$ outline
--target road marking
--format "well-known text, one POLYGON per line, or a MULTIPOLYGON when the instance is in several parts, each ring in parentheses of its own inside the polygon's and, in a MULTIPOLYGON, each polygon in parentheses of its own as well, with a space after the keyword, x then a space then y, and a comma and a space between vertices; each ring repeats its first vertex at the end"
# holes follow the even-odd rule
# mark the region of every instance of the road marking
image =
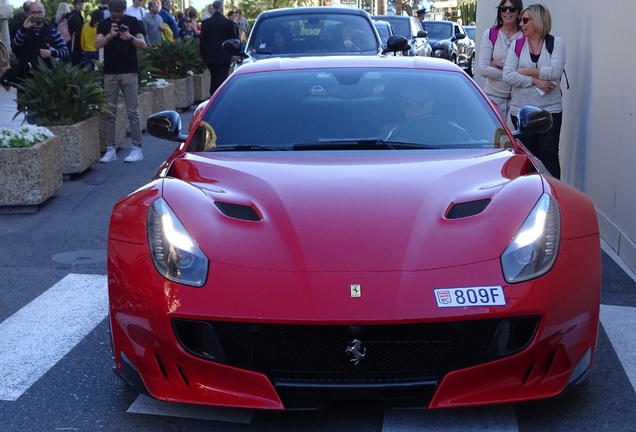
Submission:
POLYGON ((518 428, 515 410, 512 404, 470 408, 461 408, 433 410, 416 409, 412 410, 394 409, 387 409, 384 414, 382 432, 467 432, 481 430, 492 432, 518 432, 518 428))
POLYGON ((0 324, 0 401, 15 401, 31 386, 75 346, 107 316, 108 310, 107 277, 103 275, 87 275, 69 274, 45 292, 0 324))
POLYGON ((634 389, 636 390, 636 335, 633 330, 636 328, 636 308, 631 307, 607 305, 601 305, 600 314, 602 326, 610 339, 612 347, 616 353, 634 389))
POLYGON ((155 415, 197 419, 202 420, 249 424, 254 414, 254 410, 233 408, 224 408, 185 404, 160 401, 144 395, 140 395, 127 410, 128 413, 155 415))

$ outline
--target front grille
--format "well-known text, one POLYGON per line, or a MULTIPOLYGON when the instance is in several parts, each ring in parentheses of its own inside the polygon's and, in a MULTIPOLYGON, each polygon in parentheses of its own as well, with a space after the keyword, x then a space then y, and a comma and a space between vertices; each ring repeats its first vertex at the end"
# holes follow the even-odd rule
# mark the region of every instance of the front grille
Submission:
POLYGON ((451 371, 479 364, 517 352, 529 344, 534 336, 539 320, 538 316, 509 319, 499 319, 426 324, 342 326, 264 324, 175 320, 173 324, 178 338, 184 348, 196 355, 237 367, 263 373, 278 385, 337 386, 377 386, 435 382, 451 371), (353 340, 360 340, 358 352, 366 354, 356 365, 346 348, 354 347, 353 340), (211 342, 211 329, 217 340, 211 342), (220 352, 215 359, 209 352, 220 352), (209 347, 204 351, 199 347, 209 347))

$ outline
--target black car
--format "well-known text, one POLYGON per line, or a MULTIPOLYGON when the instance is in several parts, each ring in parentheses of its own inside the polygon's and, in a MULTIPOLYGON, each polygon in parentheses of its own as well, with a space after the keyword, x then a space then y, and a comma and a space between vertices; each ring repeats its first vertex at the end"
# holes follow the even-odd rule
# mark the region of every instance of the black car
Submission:
POLYGON ((433 50, 433 57, 443 58, 459 65, 470 76, 474 76, 475 50, 475 44, 466 34, 461 25, 451 21, 425 20, 425 26, 428 33, 429 40, 433 50))
POLYGON ((375 15, 371 17, 375 20, 380 20, 389 22, 395 34, 405 36, 411 48, 402 54, 406 56, 432 56, 432 49, 427 33, 423 28, 421 23, 418 19, 414 17, 394 15, 375 15))
MULTIPOLYGON (((300 7, 269 10, 261 13, 255 22, 244 50, 245 62, 273 57, 323 56, 328 55, 380 55, 383 51, 383 44, 368 13, 364 10, 332 7, 300 7)), ((223 49, 234 52, 235 46, 223 49)), ((229 43, 234 46, 234 42, 227 41, 224 45, 229 43)))
POLYGON ((385 48, 387 47, 389 37, 393 36, 394 34, 391 24, 389 22, 382 20, 378 20, 374 19, 373 22, 385 48))

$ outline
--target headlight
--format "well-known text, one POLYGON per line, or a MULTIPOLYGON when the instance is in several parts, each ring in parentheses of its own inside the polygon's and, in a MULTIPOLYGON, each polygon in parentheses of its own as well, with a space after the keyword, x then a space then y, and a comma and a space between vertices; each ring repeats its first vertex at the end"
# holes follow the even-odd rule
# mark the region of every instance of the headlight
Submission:
POLYGON ((556 202, 550 195, 543 194, 501 257, 501 263, 505 280, 509 283, 516 283, 536 278, 545 274, 551 269, 557 257, 559 246, 561 227, 560 211, 556 202))
POLYGON ((147 218, 147 238, 151 256, 156 269, 161 275, 170 280, 183 284, 198 287, 203 286, 206 282, 208 270, 208 259, 201 250, 164 200, 160 198, 149 207, 147 218))

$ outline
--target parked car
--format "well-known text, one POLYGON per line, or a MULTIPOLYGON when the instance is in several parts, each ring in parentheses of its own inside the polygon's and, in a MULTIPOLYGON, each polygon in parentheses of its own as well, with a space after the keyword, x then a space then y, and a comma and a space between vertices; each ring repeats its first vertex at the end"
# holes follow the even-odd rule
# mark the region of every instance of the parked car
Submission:
POLYGON ((594 364, 599 320, 601 251, 595 205, 583 193, 550 176, 540 162, 517 141, 551 128, 551 113, 528 106, 519 111, 520 130, 511 132, 476 83, 451 62, 421 57, 335 56, 329 57, 267 59, 244 65, 229 77, 210 100, 196 108, 188 130, 182 131, 182 120, 175 110, 154 114, 147 123, 149 134, 176 142, 175 148, 152 181, 114 204, 108 235, 109 318, 116 374, 162 401, 276 410, 318 406, 335 399, 400 399, 435 408, 518 402, 553 396, 584 379, 594 364))
MULTIPOLYGON (((242 63, 274 57, 318 56, 337 55, 380 55, 384 46, 368 13, 363 10, 334 7, 299 7, 268 10, 261 13, 256 19, 243 52, 245 58, 242 63)), ((237 40, 231 40, 223 45, 228 47, 225 52, 234 52, 237 44, 237 40)))
POLYGON ((472 41, 476 43, 476 26, 463 26, 463 28, 466 34, 472 41))
POLYGON ((386 48, 388 47, 388 41, 390 37, 394 35, 394 33, 391 24, 387 21, 373 19, 373 22, 383 43, 383 47, 386 48))
POLYGON ((457 64, 468 73, 469 76, 474 76, 475 60, 475 45, 473 41, 467 37, 461 25, 451 21, 425 20, 425 25, 433 51, 433 57, 443 58, 457 64))
POLYGON ((386 21, 390 23, 395 34, 401 35, 405 37, 409 43, 410 49, 402 54, 408 56, 432 56, 432 49, 427 34, 419 20, 415 17, 392 15, 373 15, 372 19, 386 21))

